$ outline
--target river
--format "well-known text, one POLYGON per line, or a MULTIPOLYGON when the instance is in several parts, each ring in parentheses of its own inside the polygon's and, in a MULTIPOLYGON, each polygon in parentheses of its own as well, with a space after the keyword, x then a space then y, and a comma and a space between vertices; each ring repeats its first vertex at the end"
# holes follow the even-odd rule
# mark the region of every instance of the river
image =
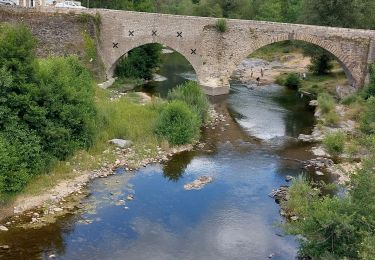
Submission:
MULTIPOLYGON (((0 245, 7 245, 10 249, 0 249, 0 259, 162 259, 268 259, 294 259, 297 253, 298 245, 294 236, 285 236, 278 226, 283 220, 279 213, 279 206, 268 195, 273 189, 286 184, 285 177, 301 175, 301 161, 311 158, 309 147, 295 140, 300 133, 310 133, 314 123, 313 113, 297 93, 276 85, 257 87, 241 85, 232 82, 231 93, 226 97, 212 98, 216 108, 226 119, 217 126, 204 129, 202 139, 203 147, 176 155, 164 165, 154 164, 129 175, 120 169, 117 175, 104 179, 97 179, 88 186, 89 196, 83 199, 80 210, 61 218, 57 222, 38 229, 23 230, 15 229, 0 234, 0 245), (185 191, 183 185, 203 175, 212 176, 214 181, 198 191, 185 191), (134 200, 126 201, 128 194, 134 194, 134 200)), ((143 90, 164 96, 170 88, 188 79, 195 79, 191 67, 176 53, 164 55, 164 64, 158 72, 169 80, 145 85, 143 90)))

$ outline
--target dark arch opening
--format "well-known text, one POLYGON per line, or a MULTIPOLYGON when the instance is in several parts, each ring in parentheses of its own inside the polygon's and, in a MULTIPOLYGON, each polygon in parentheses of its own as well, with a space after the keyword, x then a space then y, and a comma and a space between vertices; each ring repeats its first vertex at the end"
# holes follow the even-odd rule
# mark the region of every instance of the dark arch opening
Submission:
POLYGON ((192 64, 179 52, 167 46, 157 43, 148 43, 134 48, 120 58, 114 66, 114 75, 125 83, 131 83, 139 85, 136 89, 138 90, 147 92, 154 95, 160 95, 161 97, 165 97, 170 89, 189 80, 197 80, 196 73, 192 64))

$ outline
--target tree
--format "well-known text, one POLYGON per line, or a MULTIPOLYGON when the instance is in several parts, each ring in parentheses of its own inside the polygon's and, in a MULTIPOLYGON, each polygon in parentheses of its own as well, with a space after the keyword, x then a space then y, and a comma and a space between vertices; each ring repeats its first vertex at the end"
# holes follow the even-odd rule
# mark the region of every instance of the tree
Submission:
POLYGON ((305 0, 303 6, 301 14, 300 12, 299 20, 304 23, 319 25, 331 26, 338 27, 352 27, 356 24, 356 20, 359 16, 357 7, 355 1, 351 0, 305 0))

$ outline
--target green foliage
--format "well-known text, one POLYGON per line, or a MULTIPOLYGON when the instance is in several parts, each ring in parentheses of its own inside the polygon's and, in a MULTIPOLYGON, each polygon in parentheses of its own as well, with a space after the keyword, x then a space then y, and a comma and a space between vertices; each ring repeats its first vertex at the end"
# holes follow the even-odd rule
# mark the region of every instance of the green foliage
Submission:
POLYGON ((326 135, 323 140, 323 144, 326 150, 331 154, 335 156, 342 154, 344 151, 345 146, 346 136, 343 132, 334 132, 336 133, 331 133, 326 135))
POLYGON ((374 247, 373 240, 375 233, 374 227, 375 223, 375 207, 373 201, 375 194, 375 178, 372 168, 374 163, 369 161, 362 170, 353 175, 350 184, 351 188, 346 196, 342 197, 335 196, 333 197, 326 196, 320 197, 316 194, 312 195, 312 189, 307 187, 308 184, 294 183, 292 184, 290 196, 293 203, 293 210, 299 217, 298 221, 290 222, 285 225, 285 229, 292 234, 299 234, 304 239, 300 239, 300 254, 306 256, 310 256, 314 259, 360 259, 360 257, 370 257, 362 259, 373 259, 374 253, 374 247))
POLYGON ((155 127, 155 131, 159 136, 164 138, 168 140, 168 142, 174 145, 181 145, 186 144, 191 142, 199 137, 200 127, 200 121, 196 113, 190 109, 188 105, 184 102, 176 100, 177 101, 173 101, 166 105, 156 123, 155 127))
POLYGON ((204 93, 200 87, 197 82, 191 81, 190 81, 178 86, 172 90, 168 94, 168 100, 179 100, 185 102, 190 108, 192 110, 200 117, 201 122, 206 122, 208 114, 209 104, 207 97, 204 93))
POLYGON ((38 63, 35 57, 35 40, 28 29, 22 26, 3 25, 0 29, 0 123, 0 150, 4 151, 0 159, 0 192, 13 192, 21 190, 30 178, 35 175, 47 170, 55 161, 64 159, 77 149, 87 147, 91 142, 93 121, 95 117, 91 76, 79 63, 77 59, 72 57, 64 58, 51 58, 38 63))
POLYGON ((159 65, 161 61, 161 54, 162 46, 159 44, 146 44, 129 51, 128 56, 121 58, 115 70, 115 76, 122 78, 139 78, 148 80, 152 79, 154 71, 159 65))
POLYGON ((82 35, 84 41, 85 49, 85 60, 91 62, 97 59, 97 52, 96 45, 94 40, 87 32, 83 32, 82 35))
POLYGON ((25 26, 21 25, 14 27, 7 24, 0 24, 0 68, 4 68, 11 73, 14 81, 17 82, 22 82, 29 81, 34 79, 35 71, 37 64, 35 57, 35 51, 30 51, 35 49, 37 43, 35 39, 32 35, 30 31, 25 26))
POLYGON ((370 77, 369 84, 363 88, 361 92, 361 96, 365 99, 367 99, 371 97, 371 96, 375 96, 375 63, 374 63, 369 66, 369 73, 370 77))
POLYGON ((217 31, 223 33, 227 31, 227 22, 226 20, 222 18, 223 19, 218 19, 216 22, 215 26, 216 26, 217 31))
POLYGON ((317 100, 322 113, 325 114, 326 114, 331 111, 335 108, 335 102, 334 98, 330 95, 326 93, 320 93, 317 100))
POLYGON ((288 75, 285 81, 285 86, 292 89, 297 89, 301 86, 301 82, 299 77, 298 74, 294 73, 292 73, 288 75))
POLYGON ((361 117, 360 124, 360 128, 363 133, 368 134, 375 134, 375 97, 373 96, 371 96, 365 103, 365 108, 363 113, 361 117))
POLYGON ((311 61, 311 65, 309 66, 309 70, 313 73, 317 75, 324 75, 329 73, 333 67, 331 63, 332 59, 330 55, 327 53, 322 53, 324 54, 316 55, 312 56, 311 61))

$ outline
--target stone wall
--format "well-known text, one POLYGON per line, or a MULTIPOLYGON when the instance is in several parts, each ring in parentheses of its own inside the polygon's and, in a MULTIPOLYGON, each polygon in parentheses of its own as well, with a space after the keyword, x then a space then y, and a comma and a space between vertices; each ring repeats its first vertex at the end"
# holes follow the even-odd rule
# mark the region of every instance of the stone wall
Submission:
POLYGON ((0 22, 6 22, 12 24, 23 24, 30 28, 33 34, 38 40, 37 54, 39 57, 77 55, 82 58, 85 53, 85 48, 82 34, 85 30, 91 37, 95 37, 95 27, 93 23, 80 22, 79 15, 50 13, 41 13, 34 9, 18 8, 0 8, 0 22))

